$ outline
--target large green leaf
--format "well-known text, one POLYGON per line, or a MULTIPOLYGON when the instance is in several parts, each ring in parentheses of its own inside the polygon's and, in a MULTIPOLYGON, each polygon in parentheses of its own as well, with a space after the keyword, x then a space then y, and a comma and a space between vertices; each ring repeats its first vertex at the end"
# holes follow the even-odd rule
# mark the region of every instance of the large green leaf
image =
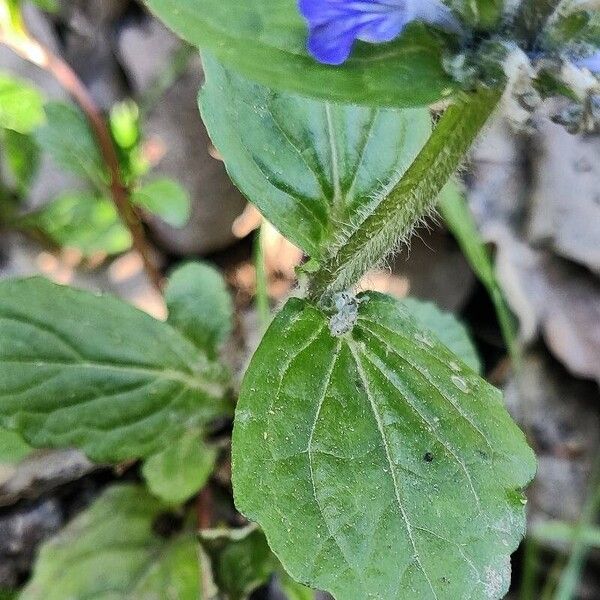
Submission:
POLYGON ((340 314, 333 321, 304 300, 292 299, 274 321, 252 361, 242 386, 233 439, 233 482, 238 509, 263 527, 271 546, 291 575, 303 582, 331 592, 340 600, 389 599, 500 599, 507 591, 510 578, 510 553, 517 547, 525 528, 523 487, 532 479, 536 459, 502 404, 501 394, 460 362, 446 347, 420 330, 394 299, 374 293, 359 296, 358 314, 345 307, 348 332, 335 337, 329 329, 340 331, 340 314))
POLYGON ((79 447, 95 461, 115 461, 151 455, 170 443, 188 425, 203 424, 222 412, 223 372, 176 330, 115 298, 97 295, 57 285, 40 278, 0 282, 0 425, 20 432, 33 447, 79 447))
POLYGON ((182 504, 199 491, 205 484, 209 478, 214 468, 217 453, 215 448, 207 446, 204 442, 202 429, 188 431, 160 452, 150 457, 143 466, 143 475, 152 493, 172 505, 182 504))
POLYGON ((213 51, 220 59, 252 79, 268 85, 334 101, 389 106, 415 106, 426 105, 452 92, 452 82, 441 66, 442 45, 440 39, 421 25, 411 25, 400 39, 388 44, 358 44, 349 61, 339 68, 320 64, 306 53, 307 28, 299 13, 296 0, 246 0, 241 3, 237 0, 145 0, 151 10, 179 35, 197 47, 213 51))
POLYGON ((165 298, 169 312, 168 322, 178 329, 200 348, 212 357, 216 356, 219 348, 231 334, 233 327, 233 304, 225 281, 219 271, 207 264, 192 261, 180 267, 171 274, 165 290, 165 298))
POLYGON ((154 532, 154 522, 166 510, 165 506, 141 488, 131 485, 110 487, 92 506, 73 521, 57 536, 42 546, 32 579, 20 596, 21 600, 56 600, 94 598, 105 600, 146 600, 155 599, 200 600, 202 596, 196 542, 193 535, 184 534, 167 539, 154 532))
POLYGON ((342 225, 375 202, 374 195, 386 185, 398 181, 422 147, 430 132, 430 118, 426 109, 388 110, 328 104, 285 93, 280 93, 249 81, 222 66, 213 57, 205 56, 206 82, 200 97, 202 114, 214 143, 223 156, 231 177, 242 191, 283 234, 306 252, 314 256, 342 225))
POLYGON ((26 82, 0 72, 0 127, 27 134, 44 121, 43 99, 39 91, 26 82))

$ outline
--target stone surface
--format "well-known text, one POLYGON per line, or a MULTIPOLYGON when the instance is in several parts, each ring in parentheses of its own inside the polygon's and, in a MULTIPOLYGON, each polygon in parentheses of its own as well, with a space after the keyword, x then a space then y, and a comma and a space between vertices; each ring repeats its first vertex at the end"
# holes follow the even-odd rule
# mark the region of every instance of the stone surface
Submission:
POLYGON ((51 498, 21 508, 8 514, 0 514, 0 588, 11 588, 16 587, 22 577, 28 573, 38 545, 53 534, 57 532, 63 523, 63 519, 59 503, 51 498))
MULTIPOLYGON (((545 131, 552 131, 551 147, 532 163, 538 149, 534 139, 528 141, 514 135, 502 120, 494 124, 487 133, 490 138, 490 146, 501 149, 494 161, 492 155, 475 152, 473 159, 473 174, 470 181, 469 201, 484 239, 495 245, 497 275, 510 306, 518 317, 522 340, 531 344, 541 334, 552 351, 574 374, 600 381, 600 280, 592 272, 557 255, 559 244, 561 254, 574 256, 575 244, 579 244, 580 258, 590 267, 598 248, 585 231, 600 235, 594 206, 578 197, 584 186, 590 196, 594 187, 600 189, 600 173, 583 165, 587 183, 574 184, 575 171, 571 173, 571 189, 550 184, 550 171, 559 177, 572 167, 559 168, 558 160, 563 146, 562 137, 540 116, 538 120, 540 135, 545 131), (573 223, 582 224, 582 232, 577 243, 577 233, 573 223), (566 252, 567 245, 574 252, 566 252)), ((580 139, 578 143, 594 146, 578 147, 577 159, 581 166, 583 159, 591 160, 597 150, 598 138, 580 139)), ((485 138, 478 147, 488 148, 485 138)), ((572 153, 570 161, 577 160, 572 153)))
MULTIPOLYGON (((229 179, 221 162, 209 156, 210 140, 200 118, 197 102, 197 94, 204 78, 199 57, 194 54, 185 69, 153 106, 144 121, 144 137, 162 156, 152 176, 164 175, 175 179, 187 189, 192 199, 192 213, 187 227, 175 229, 156 218, 149 219, 154 234, 161 246, 170 253, 179 255, 192 254, 204 254, 222 249, 235 240, 232 228, 234 220, 241 214, 246 203, 229 179)), ((121 63, 131 82, 135 93, 139 97, 151 89, 154 82, 171 68, 172 55, 180 45, 176 38, 158 22, 149 18, 139 18, 127 21, 119 31, 118 46, 121 63)))
POLYGON ((4 478, 0 475, 0 507, 11 505, 22 499, 36 499, 50 491, 62 485, 76 480, 91 472, 98 467, 89 461, 81 452, 74 450, 60 450, 56 451, 42 451, 36 452, 22 461, 4 478))
POLYGON ((564 128, 540 118, 535 143, 536 152, 532 154, 534 177, 528 223, 528 237, 531 244, 537 247, 545 247, 600 274, 600 136, 570 135, 564 128))
POLYGON ((155 175, 166 175, 176 180, 189 191, 192 201, 192 213, 189 223, 183 229, 175 229, 155 219, 152 227, 158 240, 168 251, 177 254, 204 254, 222 249, 235 240, 231 227, 234 221, 242 212, 246 202, 230 181, 221 162, 209 155, 210 139, 200 119, 197 104, 197 95, 202 78, 199 60, 195 59, 189 69, 159 101, 148 117, 145 126, 146 136, 164 149, 164 154, 155 171, 155 175))

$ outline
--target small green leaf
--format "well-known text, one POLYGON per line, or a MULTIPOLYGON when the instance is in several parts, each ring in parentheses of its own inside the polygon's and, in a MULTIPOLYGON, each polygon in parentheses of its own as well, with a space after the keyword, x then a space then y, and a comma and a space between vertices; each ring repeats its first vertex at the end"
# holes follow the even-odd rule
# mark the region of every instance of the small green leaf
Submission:
POLYGON ((79 109, 72 105, 56 102, 52 102, 45 105, 47 124, 35 132, 36 139, 41 148, 49 154, 57 165, 89 180, 98 187, 103 187, 109 179, 95 139, 84 116, 79 109))
POLYGON ((306 52, 307 27, 300 15, 296 0, 245 0, 242 5, 236 0, 145 0, 150 9, 180 36, 197 47, 214 52, 220 60, 252 79, 273 87, 339 102, 403 107, 427 105, 452 92, 453 83, 441 66, 442 40, 419 23, 409 26, 399 40, 386 44, 357 44, 350 60, 340 67, 332 67, 318 63, 306 52))
POLYGON ((57 536, 42 546, 32 579, 20 595, 20 600, 57 600, 91 598, 100 598, 108 600, 142 600, 175 598, 179 600, 202 600, 202 590, 197 554, 197 544, 192 534, 185 533, 166 539, 154 532, 154 522, 166 510, 165 506, 142 489, 131 484, 110 487, 91 507, 77 517, 57 536))
POLYGON ((263 532, 254 525, 238 529, 224 529, 206 530, 201 533, 201 541, 211 559, 214 579, 221 591, 227 595, 228 600, 242 600, 259 587, 266 584, 272 576, 276 575, 280 585, 288 600, 314 600, 314 592, 291 579, 283 569, 279 561, 270 550, 263 532))
POLYGON ((32 1, 42 9, 49 12, 57 12, 59 9, 59 4, 58 0, 34 0, 32 1))
POLYGON ((27 215, 19 220, 19 226, 40 229, 58 246, 75 248, 81 251, 84 256, 91 256, 101 251, 109 255, 124 252, 131 247, 132 240, 129 231, 122 223, 112 201, 86 192, 72 192, 59 197, 38 211, 27 215))
POLYGON ((419 326, 430 331, 449 349, 455 354, 469 367, 477 373, 481 373, 481 364, 477 351, 465 326, 451 313, 442 312, 436 305, 430 302, 425 302, 412 298, 405 298, 400 303, 408 310, 419 326))
POLYGON ((211 560, 214 580, 220 590, 225 593, 228 600, 243 600, 257 588, 267 583, 271 576, 278 568, 279 563, 271 551, 262 532, 254 526, 249 526, 245 528, 232 530, 225 529, 203 531, 201 541, 211 560))
POLYGON ((212 363, 189 341, 168 325, 110 296, 101 296, 57 285, 40 278, 9 280, 0 283, 0 401, 0 425, 19 432, 34 447, 78 447, 96 462, 109 462, 150 456, 168 445, 188 427, 205 425, 213 418, 223 413, 224 374, 222 368, 212 363))
POLYGON ((24 458, 30 454, 33 450, 23 439, 18 433, 0 427, 0 469, 2 464, 15 464, 19 462, 24 458))
POLYGON ((191 430, 183 434, 160 452, 148 458, 143 467, 143 474, 150 490, 153 494, 168 503, 174 505, 182 504, 197 493, 205 485, 213 470, 216 457, 216 450, 204 443, 202 430, 191 430))
POLYGON ((493 262, 490 254, 478 231, 474 218, 464 197, 454 181, 450 181, 442 191, 440 197, 439 209, 447 226, 455 237, 471 267, 479 279, 486 288, 494 305, 505 342, 514 360, 518 362, 520 358, 516 321, 507 303, 496 277, 493 262))
POLYGON ((233 326, 233 304, 225 282, 219 271, 207 264, 195 262, 182 265, 171 274, 165 292, 165 298, 169 313, 168 322, 185 335, 196 345, 212 357, 216 356, 218 349, 230 337, 233 326))
POLYGON ((424 144, 430 132, 430 116, 426 109, 388 110, 329 104, 294 95, 277 92, 249 81, 222 66, 212 57, 204 55, 206 82, 200 96, 202 115, 213 141, 225 160, 226 167, 238 187, 284 235, 308 254, 315 255, 322 251, 327 243, 332 243, 341 223, 345 224, 375 203, 374 196, 388 184, 398 181, 424 144))
POLYGON ((0 72, 0 127, 16 131, 25 134, 32 131, 44 121, 43 98, 39 91, 26 82, 0 72))
POLYGON ((184 227, 188 222, 190 215, 190 199, 189 194, 181 185, 174 181, 169 179, 160 179, 147 184, 134 191, 131 198, 132 202, 155 214, 167 223, 178 228, 184 227))
POLYGON ((5 153, 7 165, 14 179, 17 190, 22 195, 26 195, 30 185, 37 172, 39 164, 39 148, 31 135, 21 133, 8 129, 1 132, 0 137, 2 147, 5 153))
POLYGON ((237 508, 262 526, 274 551, 293 578, 347 600, 406 598, 453 600, 457 598, 499 599, 507 592, 510 579, 510 554, 517 546, 525 530, 524 498, 520 490, 535 474, 535 459, 522 434, 503 407, 501 393, 468 369, 442 343, 424 333, 394 299, 373 293, 358 296, 358 315, 347 314, 349 332, 339 337, 331 334, 329 318, 304 300, 291 299, 269 328, 245 376, 237 411, 233 439, 233 481, 237 508))
POLYGON ((477 29, 489 30, 494 28, 499 24, 504 8, 504 0, 449 0, 447 3, 455 9, 458 13, 462 15, 466 22, 477 29))

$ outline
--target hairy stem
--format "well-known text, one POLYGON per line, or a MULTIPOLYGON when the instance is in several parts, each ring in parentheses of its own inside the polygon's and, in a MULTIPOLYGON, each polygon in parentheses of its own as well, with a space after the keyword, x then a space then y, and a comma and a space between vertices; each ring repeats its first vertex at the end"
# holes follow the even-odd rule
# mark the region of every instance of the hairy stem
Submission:
POLYGON ((416 224, 431 212, 437 201, 439 193, 453 173, 494 110, 501 96, 501 91, 485 89, 468 96, 447 109, 426 144, 402 178, 357 226, 324 262, 309 284, 309 299, 323 303, 335 293, 350 288, 369 270, 381 262, 401 241, 406 239, 416 224))
POLYGON ((141 256, 147 276, 158 291, 162 290, 162 276, 153 259, 151 249, 146 237, 142 223, 137 212, 130 202, 130 190, 122 179, 118 157, 109 129, 101 113, 85 87, 71 67, 62 59, 29 35, 23 30, 14 35, 3 32, 0 27, 0 42, 21 57, 50 73, 70 95, 84 113, 96 138, 98 146, 110 176, 110 193, 121 220, 131 233, 134 248, 141 256))

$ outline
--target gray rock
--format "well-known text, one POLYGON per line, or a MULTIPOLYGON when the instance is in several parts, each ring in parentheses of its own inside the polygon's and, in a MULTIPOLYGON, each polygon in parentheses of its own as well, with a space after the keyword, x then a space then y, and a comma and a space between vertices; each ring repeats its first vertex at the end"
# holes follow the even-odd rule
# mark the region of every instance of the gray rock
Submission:
POLYGON ((535 247, 548 247, 558 254, 583 265, 600 274, 600 176, 600 137, 571 135, 562 127, 555 125, 546 119, 540 119, 535 144, 536 152, 531 154, 534 162, 534 178, 528 227, 528 238, 535 247))
POLYGON ((58 451, 46 451, 36 452, 22 461, 4 481, 0 478, 0 507, 10 505, 22 499, 35 499, 61 485, 78 479, 98 468, 98 466, 90 462, 81 452, 74 450, 60 450, 58 451))
POLYGON ((125 11, 130 3, 120 0, 77 0, 62 3, 60 16, 67 26, 64 36, 63 56, 76 72, 85 85, 98 106, 106 111, 116 102, 125 98, 128 94, 127 85, 122 73, 113 48, 113 24, 125 11))
POLYGON ((172 67, 171 62, 174 54, 181 46, 181 41, 159 21, 151 18, 129 21, 120 26, 117 36, 117 49, 121 64, 127 75, 133 91, 139 96, 147 92, 155 83, 158 76, 172 67))
MULTIPOLYGON (((544 156, 552 156, 553 166, 539 158, 542 164, 529 173, 526 168, 528 154, 536 155, 537 147, 524 143, 522 138, 514 135, 501 120, 490 128, 491 144, 503 149, 496 160, 491 160, 492 156, 475 153, 473 161, 473 176, 469 193, 469 201, 484 239, 496 246, 496 265, 497 275, 510 305, 519 319, 522 339, 531 343, 542 333, 551 351, 575 374, 600 381, 600 281, 590 272, 557 256, 555 251, 574 256, 577 243, 581 259, 585 259, 590 267, 598 248, 589 240, 593 229, 598 237, 598 220, 594 207, 576 197, 581 190, 572 178, 570 190, 561 185, 560 190, 551 190, 549 169, 556 171, 558 177, 569 169, 558 164, 563 145, 562 138, 554 131, 550 149, 546 148, 544 156), (579 242, 573 223, 581 223, 583 227, 579 242), (528 181, 545 182, 533 187, 533 199, 528 181)), ((584 184, 590 195, 594 185, 590 180, 584 184)), ((586 168, 581 175, 592 177, 593 172, 586 168)), ((596 187, 600 186, 600 178, 595 173, 596 187)), ((580 160, 594 155, 579 154, 580 160)), ((480 144, 481 149, 487 146, 485 139, 480 144)), ((598 152, 589 146, 585 152, 598 152)), ((593 144, 591 139, 579 143, 593 144)), ((583 146, 577 152, 584 153, 583 146)))
POLYGON ((6 515, 0 516, 0 588, 12 588, 16 587, 21 577, 29 571, 38 545, 58 531, 63 521, 62 513, 58 501, 50 499, 38 503, 32 506, 27 506, 6 515))
POLYGON ((155 218, 151 222, 156 238, 167 251, 180 255, 204 254, 224 248, 236 239, 232 231, 232 223, 242 212, 246 202, 228 178, 222 163, 209 155, 210 140, 200 118, 197 103, 197 95, 202 79, 199 59, 193 61, 191 67, 159 101, 148 117, 145 126, 146 136, 164 148, 164 155, 153 175, 163 175, 173 178, 187 189, 192 198, 192 211, 189 223, 183 229, 175 229, 155 218))
MULTIPOLYGON (((198 114, 197 93, 204 79, 200 59, 195 54, 185 70, 151 109, 144 122, 144 137, 165 152, 153 176, 165 175, 181 183, 190 193, 192 200, 192 214, 189 224, 182 229, 175 229, 156 218, 149 218, 152 229, 158 241, 168 252, 180 255, 193 254, 204 254, 224 248, 236 239, 231 230, 233 222, 241 213, 246 203, 229 179, 221 162, 209 155, 210 140, 198 114)), ((137 95, 147 94, 157 79, 170 70, 174 52, 180 47, 180 41, 161 24, 150 17, 126 23, 120 28, 117 44, 121 63, 137 95)))

